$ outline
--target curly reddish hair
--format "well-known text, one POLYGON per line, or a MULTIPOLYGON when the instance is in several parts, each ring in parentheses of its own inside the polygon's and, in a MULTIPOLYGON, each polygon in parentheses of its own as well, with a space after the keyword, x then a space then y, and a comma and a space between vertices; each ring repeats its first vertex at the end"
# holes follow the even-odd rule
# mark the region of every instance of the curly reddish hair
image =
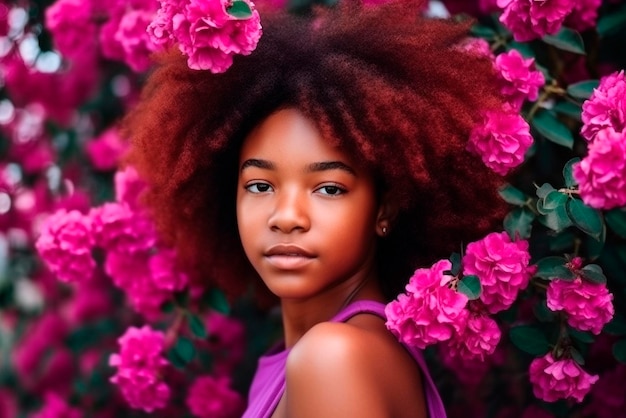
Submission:
POLYGON ((231 295, 240 294, 259 280, 245 256, 237 232, 235 204, 239 150, 247 134, 268 115, 280 108, 295 107, 316 123, 323 137, 360 161, 380 179, 380 191, 396 202, 400 211, 389 235, 380 241, 377 254, 382 288, 390 299, 398 294, 414 270, 458 250, 463 242, 479 239, 501 222, 506 206, 496 194, 501 180, 465 149, 469 134, 484 110, 502 107, 490 60, 461 50, 457 47, 467 36, 468 24, 420 18, 418 2, 405 1, 374 7, 358 7, 352 3, 302 16, 261 10, 264 34, 252 55, 235 57, 233 66, 223 75, 188 69, 185 58, 174 50, 162 55, 143 92, 142 100, 125 121, 125 132, 132 142, 130 161, 150 186, 145 200, 166 240, 175 246, 186 263, 203 282, 217 283, 231 295))

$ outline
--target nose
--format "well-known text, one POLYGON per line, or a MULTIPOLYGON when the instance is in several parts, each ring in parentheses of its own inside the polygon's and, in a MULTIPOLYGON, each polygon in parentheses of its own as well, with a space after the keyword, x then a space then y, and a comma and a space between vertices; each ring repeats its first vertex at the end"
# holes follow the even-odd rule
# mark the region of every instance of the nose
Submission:
POLYGON ((308 211, 307 195, 296 190, 283 190, 282 192, 277 193, 273 210, 268 220, 268 225, 271 230, 276 232, 289 233, 297 231, 303 232, 310 230, 310 219, 308 211))

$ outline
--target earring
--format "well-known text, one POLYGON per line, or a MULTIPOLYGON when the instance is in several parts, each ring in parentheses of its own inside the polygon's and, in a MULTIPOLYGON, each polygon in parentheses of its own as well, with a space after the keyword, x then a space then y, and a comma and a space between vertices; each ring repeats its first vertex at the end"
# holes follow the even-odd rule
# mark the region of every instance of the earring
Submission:
POLYGON ((382 229, 382 235, 385 236, 386 236, 387 232, 387 227, 383 226, 382 229))

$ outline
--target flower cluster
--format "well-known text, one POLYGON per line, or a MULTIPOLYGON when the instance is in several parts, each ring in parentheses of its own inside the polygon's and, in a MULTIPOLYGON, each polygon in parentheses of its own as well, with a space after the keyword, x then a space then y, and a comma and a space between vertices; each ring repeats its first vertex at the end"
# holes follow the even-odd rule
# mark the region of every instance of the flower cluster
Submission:
POLYGON ((622 206, 626 204, 626 80, 623 70, 604 77, 589 99, 583 105, 582 119, 584 124, 580 134, 589 141, 588 154, 579 164, 574 166, 574 177, 578 183, 582 200, 591 207, 606 209, 622 206))
POLYGON ((186 401, 190 411, 196 418, 232 418, 239 417, 243 411, 244 402, 241 396, 230 388, 230 379, 226 377, 214 377, 207 375, 196 378, 189 390, 186 401))
POLYGON ((584 331, 590 331, 596 335, 600 333, 605 324, 609 322, 613 317, 614 313, 614 309, 612 301, 613 296, 608 290, 605 284, 592 283, 578 276, 575 280, 571 281, 557 279, 550 281, 547 291, 547 307, 554 311, 564 311, 567 315, 567 321, 569 325, 576 329, 584 331))
POLYGON ((494 319, 487 315, 470 313, 465 327, 451 339, 448 345, 452 356, 467 359, 477 359, 484 362, 486 356, 493 354, 501 338, 501 331, 494 319))
POLYGON ((510 51, 499 54, 495 59, 495 66, 501 79, 501 89, 508 102, 514 109, 519 110, 525 100, 533 101, 537 99, 539 88, 543 86, 545 82, 543 74, 539 71, 534 69, 534 58, 529 58, 525 59, 518 50, 512 49, 510 51))
POLYGON ((467 150, 481 157, 484 164, 495 172, 501 175, 506 175, 509 171, 522 163, 526 152, 533 142, 528 123, 516 112, 509 108, 502 111, 486 111, 483 121, 472 130, 467 146, 467 150))
POLYGON ((110 355, 109 365, 118 368, 116 373, 110 381, 118 386, 124 397, 133 408, 140 409, 149 412, 162 408, 166 405, 170 395, 170 388, 162 379, 164 367, 170 363, 162 356, 165 346, 165 338, 162 332, 152 330, 148 325, 141 328, 130 327, 118 340, 121 352, 110 355))
POLYGON ((555 34, 561 27, 566 18, 573 10, 576 2, 572 0, 543 0, 539 1, 531 0, 498 0, 497 4, 503 11, 500 20, 513 34, 515 41, 529 41, 543 36, 547 34, 555 34))
POLYGON ((62 397, 53 392, 49 392, 45 395, 43 407, 37 412, 30 416, 30 418, 56 418, 60 417, 67 418, 81 418, 82 414, 81 411, 68 405, 62 397))
POLYGON ((207 69, 215 73, 225 72, 232 64, 234 54, 248 55, 255 49, 262 33, 259 14, 254 8, 254 4, 248 0, 237 0, 233 2, 226 0, 160 0, 161 6, 155 18, 148 28, 151 38, 155 44, 166 45, 177 42, 180 51, 187 55, 189 68, 203 70, 207 69), (249 11, 249 16, 241 17, 231 11, 235 4, 249 11))
POLYGON ((535 396, 548 402, 554 402, 560 399, 571 399, 581 402, 590 389, 593 384, 598 380, 598 376, 587 374, 573 359, 555 359, 550 352, 543 357, 537 358, 532 361, 530 367, 530 382, 532 383, 535 396))
POLYGON ((530 257, 528 250, 528 241, 524 240, 512 241, 506 232, 500 233, 491 233, 481 240, 468 244, 463 261, 464 274, 479 276, 482 287, 482 292, 480 298, 490 313, 495 313, 509 308, 516 299, 519 291, 525 289, 534 271, 533 267, 529 267, 530 257))

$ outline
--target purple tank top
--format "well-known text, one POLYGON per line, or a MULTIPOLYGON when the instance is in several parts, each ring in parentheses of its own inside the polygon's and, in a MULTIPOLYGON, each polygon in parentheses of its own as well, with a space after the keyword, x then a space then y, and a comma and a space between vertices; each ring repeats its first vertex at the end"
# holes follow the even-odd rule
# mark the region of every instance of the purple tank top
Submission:
MULTIPOLYGON (((287 358, 289 353, 289 349, 278 348, 261 357, 249 392, 248 407, 241 418, 269 418, 275 410, 285 390, 285 371, 287 358)), ((445 410, 437 389, 429 373, 421 352, 417 348, 404 345, 407 350, 416 361, 421 370, 429 418, 446 418, 445 410)), ((358 314, 365 313, 374 314, 386 320, 383 303, 372 301, 357 301, 349 305, 332 318, 329 322, 344 322, 358 314)))

